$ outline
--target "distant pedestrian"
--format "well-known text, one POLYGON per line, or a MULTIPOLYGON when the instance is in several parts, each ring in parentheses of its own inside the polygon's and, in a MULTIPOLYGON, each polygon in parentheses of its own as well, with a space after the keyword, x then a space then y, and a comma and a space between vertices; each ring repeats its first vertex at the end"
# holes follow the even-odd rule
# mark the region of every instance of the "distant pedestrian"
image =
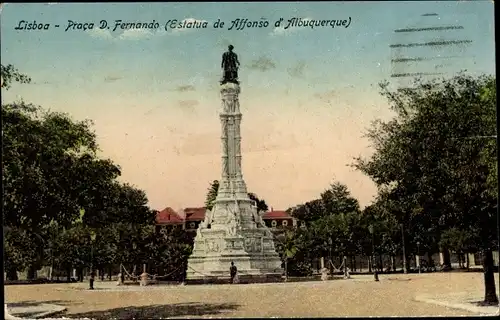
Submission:
POLYGON ((89 286, 90 284, 89 289, 92 290, 94 289, 94 286, 95 272, 93 271, 90 273, 89 286))
POLYGON ((235 266, 233 261, 231 262, 230 273, 231 279, 231 283, 234 283, 235 278, 237 275, 237 267, 235 266))

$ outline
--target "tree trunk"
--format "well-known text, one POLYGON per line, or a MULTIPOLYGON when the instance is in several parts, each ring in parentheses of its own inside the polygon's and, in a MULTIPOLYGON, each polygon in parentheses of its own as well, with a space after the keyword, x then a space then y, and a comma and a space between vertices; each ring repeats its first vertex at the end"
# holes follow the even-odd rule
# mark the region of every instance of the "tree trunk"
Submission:
POLYGON ((468 272, 470 268, 470 264, 469 253, 466 253, 466 268, 468 272))
POLYGON ((368 272, 371 273, 372 273, 372 266, 371 259, 372 261, 371 257, 368 257, 368 272))
POLYGON ((36 278, 36 269, 34 265, 30 265, 28 268, 27 273, 27 280, 35 280, 36 278))
POLYGON ((289 258, 285 257, 284 265, 285 269, 284 267, 285 275, 285 281, 289 280, 288 279, 288 272, 287 263, 288 265, 287 261, 288 259, 289 258))
POLYGON ((99 272, 101 277, 101 281, 104 281, 105 276, 104 275, 104 270, 106 269, 102 268, 98 270, 100 271, 99 272))
POLYGON ((450 253, 448 249, 444 249, 443 252, 443 259, 444 257, 443 265, 450 268, 451 269, 450 253))
POLYGON ((498 305, 498 298, 496 293, 496 289, 494 275, 494 271, 493 254, 491 249, 487 249, 484 253, 484 258, 483 262, 484 274, 485 294, 484 303, 490 305, 498 305))
POLYGON ((432 252, 431 254, 430 249, 427 253, 428 263, 429 268, 430 266, 434 265, 433 259, 432 256, 432 252))
POLYGON ((382 255, 379 255, 379 271, 382 272, 383 272, 383 262, 382 255))
POLYGON ((14 281, 18 280, 17 270, 14 268, 10 268, 6 270, 6 276, 8 280, 14 281))
POLYGON ((396 270, 396 263, 395 258, 392 254, 391 259, 391 272, 395 272, 396 270))
POLYGON ((343 259, 344 269, 344 274, 346 277, 347 273, 347 256, 344 255, 343 259))
MULTIPOLYGON (((79 278, 80 282, 83 282, 84 280, 84 268, 82 267, 78 269, 79 274, 79 278)), ((88 277, 89 275, 88 270, 87 268, 87 272, 86 273, 88 277)))
POLYGON ((71 267, 70 267, 66 269, 67 278, 67 282, 71 282, 71 267))
POLYGON ((111 281, 112 279, 112 267, 111 266, 109 267, 108 280, 111 281))

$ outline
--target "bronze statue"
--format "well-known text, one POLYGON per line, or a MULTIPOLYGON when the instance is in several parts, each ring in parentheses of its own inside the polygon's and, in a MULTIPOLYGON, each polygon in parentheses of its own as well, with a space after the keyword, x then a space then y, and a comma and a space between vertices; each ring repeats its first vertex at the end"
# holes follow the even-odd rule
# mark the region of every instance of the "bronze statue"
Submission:
POLYGON ((229 50, 223 54, 222 59, 221 67, 224 71, 223 78, 220 84, 224 84, 229 82, 232 83, 239 84, 238 79, 238 68, 240 64, 237 54, 233 52, 234 47, 230 44, 228 47, 229 50))

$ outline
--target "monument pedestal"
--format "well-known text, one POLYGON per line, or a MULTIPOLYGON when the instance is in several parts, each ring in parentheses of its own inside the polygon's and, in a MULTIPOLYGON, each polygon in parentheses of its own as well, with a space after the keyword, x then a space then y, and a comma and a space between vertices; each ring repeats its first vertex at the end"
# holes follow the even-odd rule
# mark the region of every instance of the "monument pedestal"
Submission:
POLYGON ((222 129, 222 177, 216 200, 211 211, 207 210, 204 221, 198 228, 194 243, 193 251, 188 260, 187 281, 216 282, 229 279, 231 262, 237 267, 240 283, 276 280, 282 276, 281 260, 275 249, 272 233, 264 224, 253 200, 248 197, 247 189, 241 172, 240 125, 242 116, 240 112, 238 96, 240 92, 239 85, 234 83, 226 83, 221 85, 222 105, 223 109, 220 114, 222 129))
POLYGON ((269 229, 260 221, 255 207, 250 199, 232 199, 222 200, 218 199, 212 211, 206 214, 207 220, 198 228, 194 244, 193 251, 188 261, 187 280, 217 277, 229 277, 229 269, 232 261, 236 265, 241 284, 246 279, 263 277, 281 278, 282 273, 281 260, 275 250, 273 237, 269 229), (239 223, 233 220, 236 211, 240 211, 240 219, 239 223), (208 228, 210 219, 212 223, 208 228))

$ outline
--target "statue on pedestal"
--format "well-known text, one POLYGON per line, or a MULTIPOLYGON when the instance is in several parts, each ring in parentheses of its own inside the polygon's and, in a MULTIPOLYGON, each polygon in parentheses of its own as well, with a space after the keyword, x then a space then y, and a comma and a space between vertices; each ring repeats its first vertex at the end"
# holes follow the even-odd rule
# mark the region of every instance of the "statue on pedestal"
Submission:
POLYGON ((238 68, 240 64, 237 54, 233 51, 234 47, 229 44, 228 51, 223 54, 222 59, 221 67, 224 71, 223 78, 220 84, 231 83, 239 84, 238 79, 238 68))

